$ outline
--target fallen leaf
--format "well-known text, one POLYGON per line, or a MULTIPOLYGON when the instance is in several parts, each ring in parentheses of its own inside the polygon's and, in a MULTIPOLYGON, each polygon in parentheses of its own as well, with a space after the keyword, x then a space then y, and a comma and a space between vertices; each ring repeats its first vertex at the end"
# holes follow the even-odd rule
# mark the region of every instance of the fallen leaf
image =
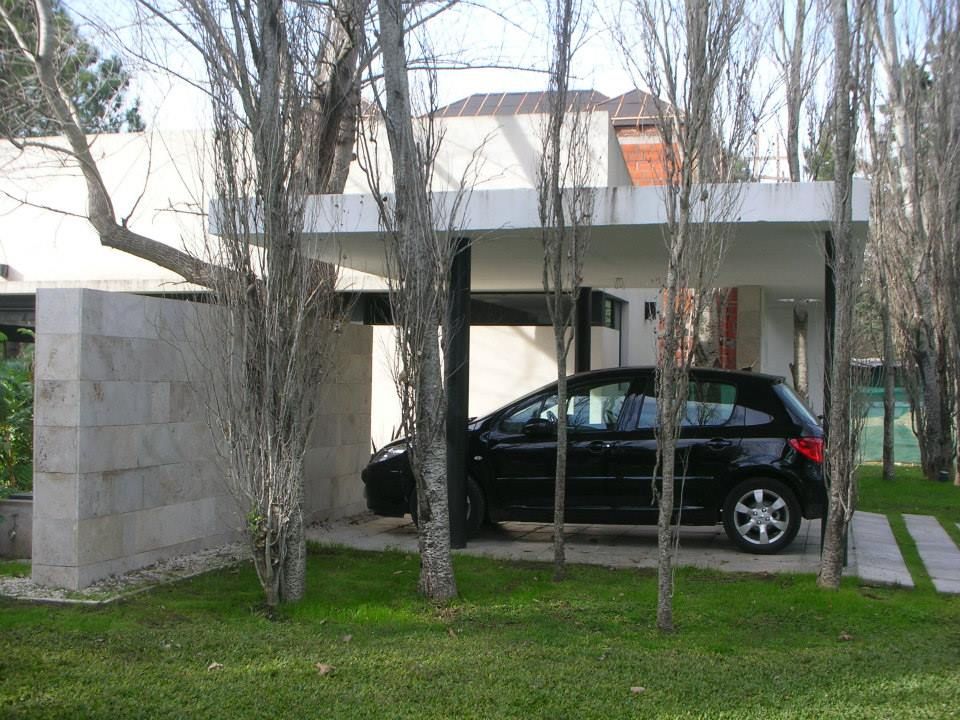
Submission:
POLYGON ((838 636, 838 640, 843 641, 852 641, 854 637, 845 631, 842 631, 838 636))
POLYGON ((349 643, 352 639, 352 635, 350 634, 346 634, 341 637, 341 641, 345 643, 349 643))
POLYGON ((222 663, 216 662, 212 662, 207 668, 208 671, 214 671, 222 669, 224 667, 222 663))
POLYGON ((630 692, 633 694, 640 694, 645 692, 645 687, 639 686, 634 686, 630 688, 630 692))
POLYGON ((397 570, 393 572, 393 575, 397 575, 402 574, 406 571, 403 570, 397 570))
POLYGON ((319 675, 324 676, 329 674, 335 669, 334 666, 327 664, 318 662, 314 665, 319 675))
POLYGON ((448 628, 448 634, 451 638, 455 638, 458 636, 457 635, 453 628, 448 628))

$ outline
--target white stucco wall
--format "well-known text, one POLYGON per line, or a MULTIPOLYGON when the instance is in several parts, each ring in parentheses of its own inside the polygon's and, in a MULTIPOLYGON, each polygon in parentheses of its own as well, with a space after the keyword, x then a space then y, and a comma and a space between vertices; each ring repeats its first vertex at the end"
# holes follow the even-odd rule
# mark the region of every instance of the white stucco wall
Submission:
MULTIPOLYGON (((434 175, 433 189, 439 191, 459 188, 465 178, 478 190, 533 188, 537 185, 536 175, 546 116, 529 114, 518 115, 439 118, 435 121, 443 136, 434 175)), ((598 111, 590 115, 588 132, 591 169, 588 185, 598 187, 631 185, 631 181, 607 112, 598 111)), ((384 191, 390 191, 393 182, 389 159, 389 145, 381 124, 373 128, 377 142, 368 144, 369 151, 375 155, 384 191)), ((367 177, 359 164, 353 163, 345 189, 345 193, 368 193, 369 189, 367 177)))
MULTIPOLYGON (((472 326, 471 331, 470 353, 469 416, 480 416, 492 411, 526 393, 552 381, 556 376, 552 328, 548 326, 472 326)), ((390 326, 376 326, 373 331, 372 408, 371 440, 378 448, 389 441, 400 428, 399 406, 390 368, 394 360, 394 329, 390 326)), ((572 350, 568 359, 568 373, 573 371, 573 354, 572 350)))
MULTIPOLYGON (((778 301, 775 293, 764 292, 763 297, 762 331, 761 342, 761 371, 787 378, 788 383, 793 387, 790 366, 793 360, 793 304, 778 301)), ((808 315, 807 342, 809 395, 811 408, 818 414, 823 411, 824 341, 824 310, 823 303, 807 303, 808 315)))
POLYGON ((660 291, 654 288, 622 289, 605 288, 604 291, 625 301, 622 318, 623 366, 652 365, 656 363, 656 342, 657 320, 644 320, 644 302, 659 303, 660 291))

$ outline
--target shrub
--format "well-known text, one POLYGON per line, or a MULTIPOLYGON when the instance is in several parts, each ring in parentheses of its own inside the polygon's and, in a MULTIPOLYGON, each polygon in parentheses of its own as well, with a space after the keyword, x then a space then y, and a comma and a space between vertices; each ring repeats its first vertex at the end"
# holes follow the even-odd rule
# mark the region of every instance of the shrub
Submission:
MULTIPOLYGON (((33 344, 24 345, 19 357, 0 359, 0 496, 32 490, 33 406, 33 344)), ((0 346, 5 345, 7 338, 0 332, 0 346)), ((26 335, 31 331, 20 330, 26 335)))

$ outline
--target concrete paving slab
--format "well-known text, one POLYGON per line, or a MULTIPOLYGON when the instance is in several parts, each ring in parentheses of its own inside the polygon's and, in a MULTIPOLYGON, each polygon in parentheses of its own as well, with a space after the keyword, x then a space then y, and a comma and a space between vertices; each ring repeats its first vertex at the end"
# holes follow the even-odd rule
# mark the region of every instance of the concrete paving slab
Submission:
POLYGON ((922 561, 937 590, 943 593, 960 594, 960 550, 934 516, 903 514, 908 531, 915 542, 922 561))
POLYGON ((913 588, 914 584, 895 539, 886 516, 882 514, 857 511, 852 521, 851 528, 850 558, 853 572, 865 582, 886 585, 897 585, 913 588))

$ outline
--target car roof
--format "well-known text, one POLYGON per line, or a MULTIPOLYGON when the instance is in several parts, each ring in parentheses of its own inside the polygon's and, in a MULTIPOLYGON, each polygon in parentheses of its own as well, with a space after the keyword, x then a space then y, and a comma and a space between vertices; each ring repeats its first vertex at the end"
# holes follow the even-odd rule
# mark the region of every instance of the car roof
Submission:
MULTIPOLYGON (((719 379, 725 378, 745 382, 757 382, 770 385, 779 384, 784 381, 784 377, 748 371, 738 371, 713 368, 691 367, 690 372, 697 376, 703 376, 719 379)), ((585 371, 567 376, 568 383, 573 383, 584 380, 610 378, 631 377, 641 373, 652 373, 656 371, 656 366, 622 366, 618 367, 585 371)), ((481 422, 510 408, 514 407, 532 397, 556 385, 558 381, 554 380, 522 395, 490 412, 471 420, 481 422)))
MULTIPOLYGON (((692 367, 688 370, 693 375, 719 378, 727 377, 731 379, 752 380, 776 384, 784 381, 784 377, 769 374, 738 370, 730 370, 718 368, 692 367)), ((625 366, 585 371, 568 376, 568 382, 583 379, 601 378, 607 376, 632 375, 643 372, 651 373, 656 371, 656 366, 625 366)))

